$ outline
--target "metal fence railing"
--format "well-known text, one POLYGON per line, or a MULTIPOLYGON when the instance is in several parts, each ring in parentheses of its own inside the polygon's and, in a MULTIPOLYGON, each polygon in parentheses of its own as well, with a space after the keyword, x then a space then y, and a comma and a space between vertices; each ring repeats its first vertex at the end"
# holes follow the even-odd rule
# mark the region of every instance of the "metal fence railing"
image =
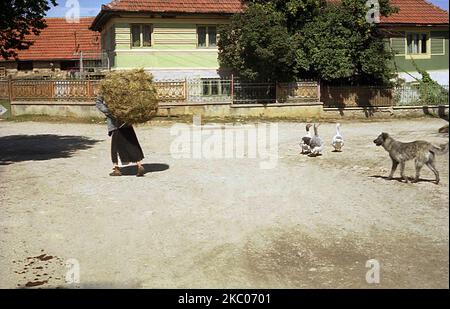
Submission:
POLYGON ((400 106, 425 105, 448 105, 449 99, 449 85, 430 85, 410 84, 399 87, 394 90, 394 99, 395 105, 400 106))
POLYGON ((234 96, 233 103, 244 104, 267 103, 272 103, 276 102, 276 83, 256 83, 236 82, 234 86, 234 96))

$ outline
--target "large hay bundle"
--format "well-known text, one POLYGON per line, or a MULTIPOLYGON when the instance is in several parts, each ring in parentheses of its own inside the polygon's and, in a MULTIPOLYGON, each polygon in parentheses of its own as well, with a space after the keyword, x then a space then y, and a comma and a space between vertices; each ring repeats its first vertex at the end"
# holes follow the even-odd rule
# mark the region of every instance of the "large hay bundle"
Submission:
POLYGON ((156 90, 153 81, 152 75, 145 73, 143 69, 138 70, 124 71, 117 71, 109 73, 101 83, 101 91, 105 101, 110 111, 117 119, 130 124, 143 123, 148 121, 156 115, 158 107, 158 100, 156 90))

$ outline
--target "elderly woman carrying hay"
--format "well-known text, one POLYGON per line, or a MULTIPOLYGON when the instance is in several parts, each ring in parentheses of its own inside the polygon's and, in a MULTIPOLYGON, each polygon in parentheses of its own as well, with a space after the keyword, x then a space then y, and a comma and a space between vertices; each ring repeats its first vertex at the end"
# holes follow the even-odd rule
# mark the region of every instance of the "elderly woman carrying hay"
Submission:
POLYGON ((136 135, 133 126, 119 120, 113 116, 105 103, 103 96, 99 95, 96 101, 96 107, 107 117, 108 135, 111 136, 111 158, 113 165, 113 171, 109 176, 122 176, 118 162, 118 156, 123 164, 127 164, 130 162, 136 162, 138 169, 137 174, 138 178, 144 176, 145 172, 144 168, 141 163, 141 160, 145 157, 136 135))
POLYGON ((111 146, 111 154, 114 167, 111 176, 122 176, 118 164, 118 156, 122 163, 136 162, 138 169, 137 176, 144 176, 145 170, 141 163, 144 156, 132 125, 147 122, 157 114, 158 104, 157 92, 153 82, 153 78, 151 74, 147 74, 144 70, 121 71, 116 71, 108 73, 101 83, 101 93, 97 98, 96 105, 98 109, 106 115, 107 119, 109 135, 112 137, 111 146))

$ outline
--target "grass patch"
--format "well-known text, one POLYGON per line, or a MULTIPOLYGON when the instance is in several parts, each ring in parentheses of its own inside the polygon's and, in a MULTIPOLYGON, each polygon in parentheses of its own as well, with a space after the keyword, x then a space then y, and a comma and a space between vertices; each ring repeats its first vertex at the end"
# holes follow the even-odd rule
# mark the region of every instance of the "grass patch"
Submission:
POLYGON ((18 116, 13 116, 6 120, 13 122, 41 122, 64 123, 85 123, 100 124, 104 124, 105 120, 101 118, 93 117, 86 117, 84 118, 76 117, 56 116, 42 115, 22 115, 18 116))

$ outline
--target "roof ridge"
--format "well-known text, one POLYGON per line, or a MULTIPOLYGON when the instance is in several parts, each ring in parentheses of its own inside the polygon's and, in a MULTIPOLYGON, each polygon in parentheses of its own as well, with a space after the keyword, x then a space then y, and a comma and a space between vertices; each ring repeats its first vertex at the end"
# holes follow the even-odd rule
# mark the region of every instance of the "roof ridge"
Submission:
MULTIPOLYGON (((44 17, 45 20, 66 20, 67 22, 67 18, 63 17, 44 17)), ((94 16, 84 16, 82 17, 79 18, 85 20, 91 19, 93 19, 96 17, 94 16)))
POLYGON ((437 9, 444 12, 448 14, 449 12, 446 10, 438 6, 431 2, 429 1, 431 0, 423 0, 423 1, 437 9))

